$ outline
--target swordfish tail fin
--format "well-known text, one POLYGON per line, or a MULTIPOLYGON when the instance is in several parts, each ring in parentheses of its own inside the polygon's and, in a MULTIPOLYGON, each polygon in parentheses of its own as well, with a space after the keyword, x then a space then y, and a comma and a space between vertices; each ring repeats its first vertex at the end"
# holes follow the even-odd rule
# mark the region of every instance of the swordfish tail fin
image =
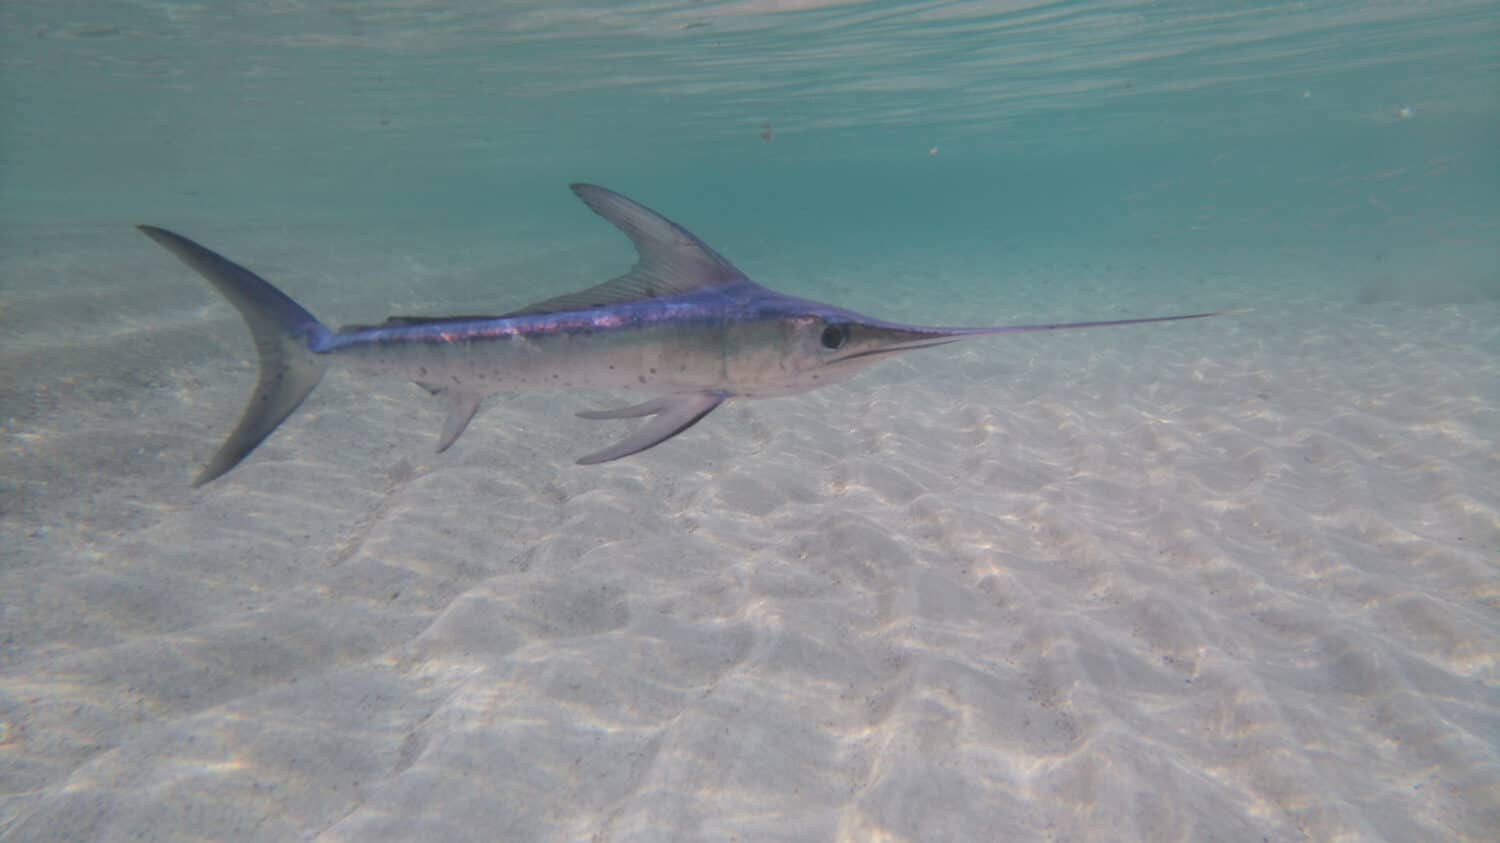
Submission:
POLYGON ((193 482, 196 487, 206 484, 234 468, 291 415, 321 380, 327 365, 313 350, 330 336, 330 331, 302 307, 261 277, 188 239, 165 229, 142 225, 140 230, 196 271, 237 308, 253 336, 259 356, 259 377, 256 388, 234 431, 193 482))

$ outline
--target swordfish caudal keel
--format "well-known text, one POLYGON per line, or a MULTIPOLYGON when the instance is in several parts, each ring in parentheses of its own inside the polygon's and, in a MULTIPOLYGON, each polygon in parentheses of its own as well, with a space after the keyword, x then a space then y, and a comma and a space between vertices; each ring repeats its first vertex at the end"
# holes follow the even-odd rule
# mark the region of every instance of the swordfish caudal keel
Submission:
POLYGON ((613 389, 649 394, 649 400, 625 408, 578 413, 587 419, 649 419, 625 439, 580 459, 581 465, 606 462, 644 451, 687 430, 728 399, 789 395, 840 382, 894 354, 983 335, 1127 325, 1197 319, 1232 312, 1225 311, 1089 322, 963 328, 912 325, 869 318, 842 308, 777 293, 754 282, 686 229, 630 199, 595 185, 575 184, 571 188, 591 209, 623 231, 635 248, 638 260, 626 273, 596 286, 496 316, 394 316, 382 323, 331 329, 263 278, 179 234, 145 225, 140 230, 206 278, 239 312, 251 332, 259 358, 259 377, 251 399, 232 433, 194 481, 200 486, 232 470, 297 409, 332 365, 408 378, 446 401, 449 411, 438 441, 439 452, 453 445, 490 393, 565 389, 613 389))

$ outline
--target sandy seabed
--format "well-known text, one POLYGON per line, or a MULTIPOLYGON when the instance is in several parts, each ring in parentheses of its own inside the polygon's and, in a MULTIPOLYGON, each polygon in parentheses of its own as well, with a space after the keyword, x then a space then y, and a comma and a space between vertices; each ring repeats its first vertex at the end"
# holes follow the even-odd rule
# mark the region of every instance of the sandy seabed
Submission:
MULTIPOLYGON (((1135 301, 1107 264, 1056 267, 1076 296, 1011 309, 960 291, 935 301, 890 299, 878 315, 928 321, 1024 321, 1253 305, 1255 313, 1199 323, 978 341, 895 359, 847 384, 796 398, 727 405, 684 436, 635 459, 584 469, 571 460, 622 436, 627 424, 573 418, 608 396, 500 396, 448 454, 431 453, 442 410, 413 385, 337 374, 245 466, 199 491, 189 481, 232 425, 254 378, 247 335, 193 274, 133 233, 11 232, 0 255, 0 420, 0 840, 166 840, 1449 841, 1493 839, 1500 819, 1500 292, 1482 285, 1407 297, 1401 278, 1345 288, 1291 275, 1306 265, 1242 266, 1198 299, 1135 301)), ((417 299, 424 265, 361 264, 268 234, 199 233, 337 322, 444 304, 417 299)), ((800 289, 769 284, 873 311, 869 299, 844 301, 839 286, 800 289)), ((1022 293, 1046 272, 1026 270, 1015 281, 1022 293)), ((960 269, 922 282, 967 284, 960 269)))

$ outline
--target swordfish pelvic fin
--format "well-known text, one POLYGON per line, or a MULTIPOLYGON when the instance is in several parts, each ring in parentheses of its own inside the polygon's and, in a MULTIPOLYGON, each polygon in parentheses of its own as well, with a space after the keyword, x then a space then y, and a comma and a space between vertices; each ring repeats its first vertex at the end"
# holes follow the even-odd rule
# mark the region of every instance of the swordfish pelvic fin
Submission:
POLYGON ((728 396, 718 391, 664 397, 633 406, 611 411, 589 411, 578 413, 580 417, 594 419, 630 418, 650 415, 655 417, 626 438, 607 448, 587 455, 577 460, 579 465, 591 465, 615 460, 635 454, 660 444, 690 428, 726 400, 728 396))

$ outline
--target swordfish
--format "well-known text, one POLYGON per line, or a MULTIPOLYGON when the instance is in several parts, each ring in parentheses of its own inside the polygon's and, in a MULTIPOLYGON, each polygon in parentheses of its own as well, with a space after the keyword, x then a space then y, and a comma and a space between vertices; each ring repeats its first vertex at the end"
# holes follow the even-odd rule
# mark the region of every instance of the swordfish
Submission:
POLYGON ((194 481, 198 487, 231 471, 299 407, 332 365, 412 380, 447 403, 447 415, 436 449, 443 452, 459 438, 486 397, 495 393, 554 390, 620 390, 648 399, 630 406, 577 413, 584 419, 650 418, 624 439, 579 459, 578 464, 602 463, 639 453, 684 432, 726 401, 792 395, 839 382, 895 354, 978 336, 1189 320, 1219 315, 1225 311, 1100 321, 984 327, 937 327, 906 324, 867 317, 843 308, 778 293, 756 283, 688 230, 622 195, 594 185, 574 184, 571 189, 587 206, 625 233, 639 256, 631 270, 605 283, 497 316, 394 316, 379 324, 329 328, 278 289, 249 270, 174 232, 146 225, 138 228, 197 272, 237 308, 251 333, 259 356, 259 381, 235 429, 194 481))

